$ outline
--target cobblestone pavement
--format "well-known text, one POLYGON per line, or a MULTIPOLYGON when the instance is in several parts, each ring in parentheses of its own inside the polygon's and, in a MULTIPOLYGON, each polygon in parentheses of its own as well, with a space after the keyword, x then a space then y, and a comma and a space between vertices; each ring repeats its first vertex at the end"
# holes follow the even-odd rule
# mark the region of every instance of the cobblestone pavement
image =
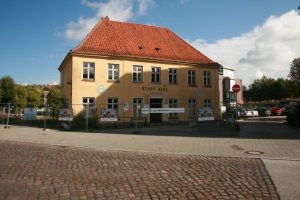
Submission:
POLYGON ((0 141, 0 199, 279 199, 275 188, 261 159, 249 158, 210 157, 204 156, 177 155, 150 153, 105 151, 98 151, 61 146, 35 145, 31 144, 0 141))

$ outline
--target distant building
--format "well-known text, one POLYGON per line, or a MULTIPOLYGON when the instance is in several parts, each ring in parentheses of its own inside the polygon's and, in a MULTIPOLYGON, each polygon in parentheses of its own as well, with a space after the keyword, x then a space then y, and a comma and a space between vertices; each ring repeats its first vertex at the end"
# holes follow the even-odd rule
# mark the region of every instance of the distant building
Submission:
POLYGON ((234 72, 235 70, 221 66, 219 70, 219 82, 220 102, 220 106, 224 106, 229 107, 235 106, 236 100, 236 94, 237 96, 237 103, 241 105, 242 104, 244 104, 243 95, 243 89, 242 80, 240 79, 235 78, 234 72), (232 88, 233 84, 234 85, 237 84, 239 85, 241 89, 240 92, 236 93, 233 93, 232 88))
POLYGON ((219 72, 218 74, 219 64, 213 61, 194 48, 167 28, 112 21, 107 18, 102 18, 82 42, 68 53, 59 67, 61 75, 61 86, 63 95, 75 115, 86 112, 89 107, 88 113, 99 117, 104 109, 115 109, 120 121, 128 122, 133 117, 147 117, 148 122, 164 122, 176 120, 183 121, 197 118, 198 109, 208 107, 213 108, 215 117, 220 116, 219 97, 219 72), (172 108, 175 113, 168 113, 172 108), (173 108, 184 108, 182 110, 173 108))

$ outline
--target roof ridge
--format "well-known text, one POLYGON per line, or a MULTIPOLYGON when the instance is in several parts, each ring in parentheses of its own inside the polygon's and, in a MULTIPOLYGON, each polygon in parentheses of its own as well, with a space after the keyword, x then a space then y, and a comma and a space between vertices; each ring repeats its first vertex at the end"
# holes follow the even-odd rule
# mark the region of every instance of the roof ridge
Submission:
POLYGON ((125 24, 134 25, 148 27, 161 28, 159 29, 171 30, 168 28, 156 25, 144 24, 135 23, 129 22, 124 22, 116 21, 108 19, 109 21, 114 23, 125 24))

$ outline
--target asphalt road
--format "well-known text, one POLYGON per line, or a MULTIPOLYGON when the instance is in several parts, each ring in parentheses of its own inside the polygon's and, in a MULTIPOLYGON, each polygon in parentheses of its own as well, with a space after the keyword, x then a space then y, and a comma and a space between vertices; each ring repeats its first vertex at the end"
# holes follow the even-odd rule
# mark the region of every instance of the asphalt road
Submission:
MULTIPOLYGON (((271 117, 265 117, 253 118, 245 119, 240 121, 241 130, 240 134, 241 138, 258 139, 262 140, 265 139, 271 139, 279 141, 282 140, 291 140, 299 141, 300 137, 300 128, 294 127, 290 127, 286 125, 286 118, 283 116, 273 116, 271 117)), ((273 181, 282 200, 300 200, 300 159, 292 160, 288 158, 283 158, 279 159, 262 159, 268 171, 271 176, 273 181)), ((300 142, 299 145, 295 146, 296 150, 300 153, 300 142)))

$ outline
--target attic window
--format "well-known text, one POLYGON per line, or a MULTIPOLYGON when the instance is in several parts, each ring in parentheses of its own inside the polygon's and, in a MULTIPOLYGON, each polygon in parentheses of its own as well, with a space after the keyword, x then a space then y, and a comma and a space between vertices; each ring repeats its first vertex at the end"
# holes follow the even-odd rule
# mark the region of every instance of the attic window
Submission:
POLYGON ((144 46, 143 45, 139 45, 138 47, 140 50, 144 49, 144 46))
POLYGON ((157 47, 154 49, 158 52, 161 50, 159 49, 161 48, 157 47))

